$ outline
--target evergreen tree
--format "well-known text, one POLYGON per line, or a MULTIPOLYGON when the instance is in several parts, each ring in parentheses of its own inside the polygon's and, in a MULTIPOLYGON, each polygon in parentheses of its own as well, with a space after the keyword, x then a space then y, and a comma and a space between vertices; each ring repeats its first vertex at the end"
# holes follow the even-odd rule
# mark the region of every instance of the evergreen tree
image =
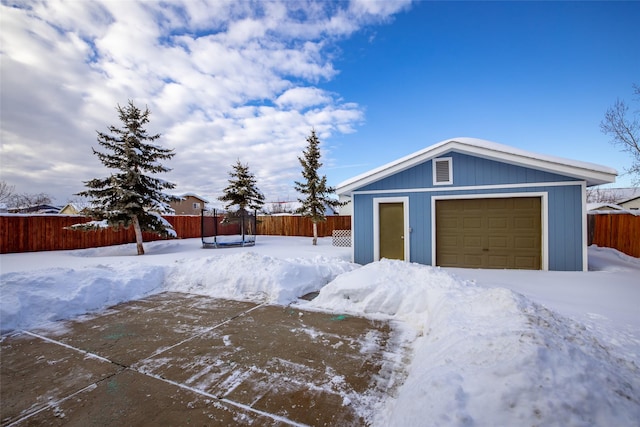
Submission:
MULTIPOLYGON (((245 234, 245 224, 247 208, 254 210, 260 209, 264 203, 264 196, 261 191, 257 188, 255 176, 249 170, 248 164, 242 164, 238 159, 236 164, 232 166, 233 170, 229 174, 229 185, 223 190, 225 194, 218 199, 226 202, 225 209, 229 210, 234 206, 238 206, 237 213, 231 213, 225 218, 224 222, 240 222, 242 236, 245 234)), ((249 233, 255 233, 249 220, 248 229, 249 233)))
POLYGON ((224 194, 218 200, 226 202, 225 208, 229 209, 233 206, 238 206, 238 212, 245 212, 247 208, 254 209, 258 209, 262 207, 264 203, 264 196, 261 191, 257 188, 255 176, 249 170, 248 164, 242 164, 238 159, 236 164, 232 166, 233 170, 229 174, 229 185, 223 190, 224 194))
POLYGON ((326 206, 337 207, 342 204, 334 199, 328 196, 336 190, 332 187, 327 187, 326 180, 326 176, 318 177, 318 171, 322 165, 320 161, 321 154, 319 148, 320 142, 316 135, 315 130, 311 130, 311 134, 306 140, 308 144, 306 151, 303 151, 303 157, 297 157, 303 169, 302 172, 303 182, 295 181, 295 189, 306 198, 297 200, 303 205, 295 211, 311 219, 313 226, 313 239, 312 244, 317 246, 317 223, 326 220, 325 213, 326 206))
POLYGON ((130 101, 126 107, 117 106, 117 111, 123 127, 109 126, 109 133, 98 132, 97 141, 107 152, 99 152, 92 148, 93 152, 106 167, 115 171, 105 178, 98 178, 84 182, 88 190, 76 194, 91 199, 90 216, 101 221, 76 226, 75 228, 90 229, 99 226, 112 227, 116 229, 133 225, 136 238, 138 255, 144 254, 142 230, 163 236, 175 235, 173 228, 159 214, 173 211, 167 203, 178 199, 162 192, 166 189, 173 189, 176 185, 153 176, 171 170, 161 165, 160 161, 172 158, 175 153, 170 149, 166 149, 154 144, 161 134, 148 135, 145 126, 149 121, 150 112, 147 107, 143 112, 130 101))

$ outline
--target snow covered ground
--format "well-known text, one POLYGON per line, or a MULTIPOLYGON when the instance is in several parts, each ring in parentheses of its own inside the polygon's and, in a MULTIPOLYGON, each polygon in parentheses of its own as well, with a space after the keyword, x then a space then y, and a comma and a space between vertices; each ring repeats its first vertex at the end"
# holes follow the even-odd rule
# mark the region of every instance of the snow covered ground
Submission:
POLYGON ((363 266, 350 263, 350 249, 333 247, 330 238, 323 239, 313 248, 310 238, 259 236, 256 246, 247 248, 201 249, 199 238, 145 243, 146 256, 135 256, 135 244, 83 250, 0 255, 0 328, 4 331, 30 328, 107 307, 120 302, 167 290, 238 299, 296 305, 300 308, 361 315, 373 318, 398 320, 414 338, 412 360, 406 365, 407 379, 370 418, 374 425, 485 426, 509 425, 606 426, 638 425, 640 410, 640 261, 607 248, 589 248, 589 272, 558 272, 444 269, 388 260, 363 266), (320 296, 309 303, 297 297, 321 288, 320 296))

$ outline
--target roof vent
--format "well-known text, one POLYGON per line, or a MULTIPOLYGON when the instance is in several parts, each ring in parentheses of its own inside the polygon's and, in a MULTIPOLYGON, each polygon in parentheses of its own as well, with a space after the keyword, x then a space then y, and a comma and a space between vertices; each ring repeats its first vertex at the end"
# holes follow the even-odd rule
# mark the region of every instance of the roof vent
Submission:
POLYGON ((452 166, 452 158, 448 157, 449 158, 441 158, 433 160, 433 179, 434 185, 445 185, 453 183, 452 166))

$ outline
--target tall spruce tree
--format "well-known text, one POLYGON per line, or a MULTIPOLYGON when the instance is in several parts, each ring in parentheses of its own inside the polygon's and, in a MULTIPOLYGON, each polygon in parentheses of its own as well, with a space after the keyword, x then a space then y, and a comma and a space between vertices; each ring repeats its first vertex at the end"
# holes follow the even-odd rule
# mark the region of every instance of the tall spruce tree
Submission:
MULTIPOLYGON (((242 164, 238 159, 236 164, 232 166, 232 170, 229 174, 229 185, 223 190, 224 194, 218 198, 221 201, 227 202, 224 208, 230 211, 233 206, 237 206, 237 212, 231 212, 224 221, 231 222, 240 221, 241 233, 245 235, 245 221, 247 208, 255 210, 260 209, 264 203, 264 196, 257 186, 255 177, 249 170, 248 164, 242 164)), ((250 233, 256 231, 249 229, 250 233)))
POLYGON ((248 164, 242 164, 238 159, 236 164, 232 166, 233 170, 229 174, 229 185, 223 190, 224 195, 219 197, 219 200, 226 202, 225 208, 229 210, 232 206, 237 206, 239 211, 246 211, 247 208, 254 209, 258 209, 262 207, 264 203, 264 196, 257 186, 255 176, 249 170, 248 164))
POLYGON ((91 199, 90 215, 97 221, 84 225, 80 224, 74 228, 88 229, 104 226, 117 229, 121 227, 127 228, 132 225, 135 232, 138 256, 144 254, 142 231, 154 233, 162 236, 175 235, 173 228, 159 214, 173 211, 168 203, 178 198, 164 193, 163 190, 176 188, 174 184, 153 176, 170 170, 162 165, 159 161, 171 159, 175 154, 172 149, 166 149, 152 143, 162 135, 148 135, 145 126, 149 121, 150 112, 147 107, 143 112, 130 101, 125 107, 117 106, 117 111, 123 127, 109 126, 109 133, 98 132, 97 141, 106 151, 101 153, 92 148, 93 152, 106 167, 115 171, 105 178, 98 178, 84 182, 88 190, 76 194, 91 199))
POLYGON ((311 219, 313 226, 313 237, 312 244, 317 245, 318 232, 316 223, 326 221, 325 210, 327 206, 334 207, 338 207, 342 203, 328 196, 335 192, 335 188, 326 186, 326 176, 319 177, 318 171, 322 165, 320 161, 321 154, 319 148, 320 142, 316 135, 315 130, 312 129, 311 134, 306 140, 308 144, 306 151, 303 151, 303 157, 297 157, 302 167, 303 182, 295 181, 295 189, 305 197, 297 200, 303 204, 295 212, 311 219))

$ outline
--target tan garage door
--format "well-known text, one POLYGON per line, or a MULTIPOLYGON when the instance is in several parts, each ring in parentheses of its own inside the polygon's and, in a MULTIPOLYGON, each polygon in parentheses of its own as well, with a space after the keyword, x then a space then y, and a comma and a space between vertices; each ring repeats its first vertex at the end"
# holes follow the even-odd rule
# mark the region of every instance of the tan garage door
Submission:
POLYGON ((436 264, 440 266, 482 268, 541 269, 542 248, 541 202, 539 197, 436 200, 436 264))

